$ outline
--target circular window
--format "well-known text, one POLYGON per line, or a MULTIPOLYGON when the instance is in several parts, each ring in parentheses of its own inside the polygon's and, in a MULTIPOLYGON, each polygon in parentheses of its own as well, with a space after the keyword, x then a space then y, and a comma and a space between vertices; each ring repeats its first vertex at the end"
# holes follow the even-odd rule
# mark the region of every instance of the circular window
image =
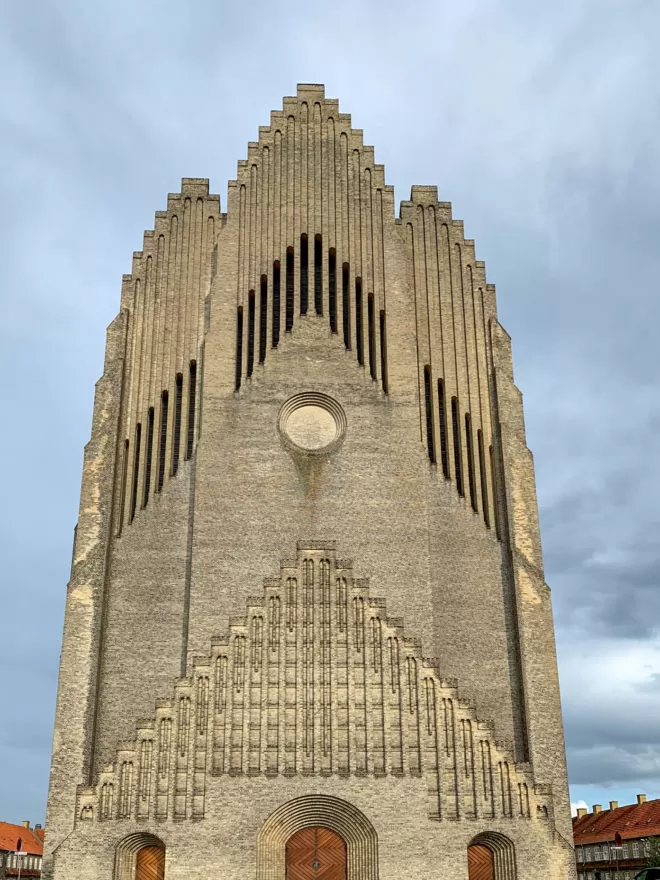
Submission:
POLYGON ((281 435, 290 447, 308 454, 326 454, 334 450, 342 440, 346 430, 346 416, 338 402, 326 395, 316 392, 306 392, 295 396, 286 401, 280 410, 278 424, 281 435))

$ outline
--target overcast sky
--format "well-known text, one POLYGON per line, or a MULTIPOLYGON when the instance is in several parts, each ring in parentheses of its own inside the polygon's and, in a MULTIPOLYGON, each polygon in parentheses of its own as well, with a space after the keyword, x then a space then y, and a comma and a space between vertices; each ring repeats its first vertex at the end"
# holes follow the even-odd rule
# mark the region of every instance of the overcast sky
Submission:
POLYGON ((0 327, 2 504, 0 508, 0 821, 44 820, 64 600, 78 500, 83 446, 89 435, 94 383, 102 371, 105 328, 118 311, 121 280, 153 219, 184 176, 209 177, 225 208, 227 182, 260 126, 300 82, 321 82, 373 145, 400 202, 415 184, 435 184, 464 226, 497 289, 500 319, 513 337, 516 379, 525 396, 528 442, 535 455, 547 577, 553 591, 573 801, 630 803, 637 791, 660 798, 660 458, 659 278, 660 274, 660 9, 657 0, 460 0, 335 0, 328 2, 189 0, 0 0, 0 180, 4 206, 0 220, 0 327))

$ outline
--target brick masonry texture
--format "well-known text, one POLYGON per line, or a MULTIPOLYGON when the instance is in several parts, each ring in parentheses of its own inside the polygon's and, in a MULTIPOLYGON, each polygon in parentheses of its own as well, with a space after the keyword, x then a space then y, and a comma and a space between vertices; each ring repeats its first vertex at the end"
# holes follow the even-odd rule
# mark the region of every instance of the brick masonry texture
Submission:
MULTIPOLYGON (((80 508, 67 601, 48 808, 44 876, 56 880, 126 880, 133 875, 140 845, 165 846, 166 879, 253 876, 285 880, 285 837, 309 825, 326 825, 347 840, 349 878, 468 877, 467 846, 476 839, 494 850, 496 878, 575 876, 550 593, 544 581, 532 457, 526 445, 521 396, 514 383, 509 337, 497 322, 495 292, 462 229, 433 187, 415 187, 396 219, 393 192, 360 133, 319 85, 301 85, 259 132, 230 187, 226 214, 205 180, 184 178, 180 194, 171 194, 123 280, 120 313, 108 329, 104 375, 97 384, 91 440, 85 450, 80 508), (318 402, 330 397, 341 437, 326 450, 299 448, 278 429, 282 407, 301 393, 318 402)), ((312 435, 320 412, 298 411, 312 435)))

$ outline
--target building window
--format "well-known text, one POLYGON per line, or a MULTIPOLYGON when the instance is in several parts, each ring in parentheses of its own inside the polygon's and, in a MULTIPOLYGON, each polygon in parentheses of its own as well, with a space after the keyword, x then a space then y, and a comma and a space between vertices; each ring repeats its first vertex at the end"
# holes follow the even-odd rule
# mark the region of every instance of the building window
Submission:
POLYGON ((317 315, 323 315, 323 296, 322 273, 322 238, 320 234, 316 234, 314 240, 314 293, 315 311, 317 315))
POLYGON ((259 330, 259 363, 264 363, 266 354, 267 344, 267 276, 262 274, 260 282, 260 307, 259 330))
POLYGON ((235 383, 235 390, 239 390, 241 385, 242 371, 242 357, 243 335, 243 307, 239 306, 237 310, 237 324, 236 347, 235 383))
POLYGON ((273 311, 272 318, 272 344, 273 348, 277 348, 279 342, 280 326, 280 265, 279 261, 275 261, 273 265, 273 302, 272 307, 273 311))
POLYGON ((288 247, 286 253, 285 297, 285 328, 287 332, 291 332, 293 325, 294 299, 294 252, 292 247, 288 247))
POLYGON ((250 290, 248 294, 248 316, 247 349, 247 358, 246 375, 248 379, 252 376, 254 363, 255 341, 255 290, 250 290))
POLYGON ((175 379, 175 402, 174 425, 173 439, 172 460, 172 475, 176 474, 178 470, 180 451, 181 424, 182 412, 183 375, 178 373, 175 379))
POLYGON ((355 283, 355 321, 356 343, 356 350, 358 362, 362 366, 364 362, 363 347, 363 333, 362 310, 362 283, 361 278, 356 278, 355 283))
POLYGON ((300 240, 300 315, 307 315, 308 309, 308 238, 306 234, 302 234, 300 240))
POLYGON ((337 334, 337 302, 336 295, 337 291, 336 284, 336 251, 333 247, 329 252, 329 283, 328 287, 329 301, 329 312, 331 332, 337 334))

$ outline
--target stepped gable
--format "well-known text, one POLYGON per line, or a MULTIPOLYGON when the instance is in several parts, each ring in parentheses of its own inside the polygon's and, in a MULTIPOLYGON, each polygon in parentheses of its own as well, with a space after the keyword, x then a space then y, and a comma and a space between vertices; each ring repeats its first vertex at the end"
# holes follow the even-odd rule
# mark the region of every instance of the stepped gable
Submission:
POLYGON ((460 698, 456 681, 443 679, 434 660, 423 656, 419 642, 405 634, 400 618, 388 618, 384 600, 370 596, 368 580, 354 577, 350 560, 337 558, 333 541, 299 543, 296 559, 282 560, 279 578, 265 578, 262 595, 248 599, 246 616, 232 618, 227 634, 212 641, 210 656, 193 658, 191 675, 176 682, 171 697, 157 700, 153 718, 138 721, 136 739, 118 745, 115 762, 103 769, 95 787, 78 789, 77 820, 107 821, 114 819, 202 819, 209 776, 241 777, 262 776, 424 777, 429 788, 429 819, 488 818, 548 819, 551 787, 535 784, 529 764, 514 764, 510 743, 497 741, 492 723, 479 719, 473 706, 460 698))

